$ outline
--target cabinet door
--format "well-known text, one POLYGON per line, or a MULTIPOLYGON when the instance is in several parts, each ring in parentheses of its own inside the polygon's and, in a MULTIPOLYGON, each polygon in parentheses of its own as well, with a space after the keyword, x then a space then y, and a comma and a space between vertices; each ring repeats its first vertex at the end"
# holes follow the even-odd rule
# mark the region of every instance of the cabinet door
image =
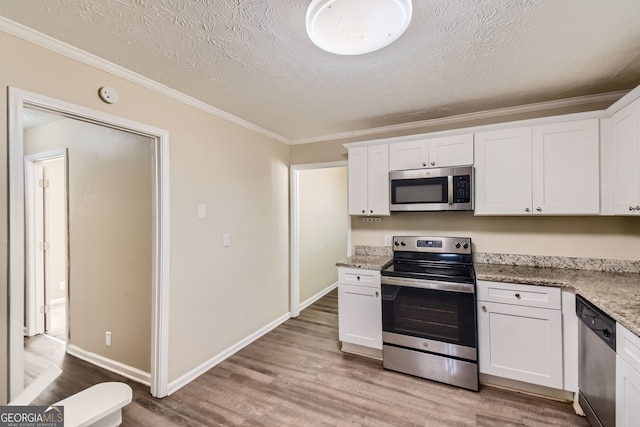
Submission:
POLYGON ((352 148, 348 150, 348 203, 350 215, 362 215, 366 214, 367 208, 367 147, 359 147, 357 148, 352 148))
POLYGON ((429 142, 429 167, 445 167, 467 165, 473 165, 473 134, 463 135, 430 139, 429 142))
POLYGON ((390 215, 389 198, 389 144, 368 146, 368 165, 367 182, 368 214, 377 215, 390 215))
POLYGON ((389 170, 397 170, 418 169, 426 167, 429 167, 428 158, 429 154, 428 149, 428 140, 415 140, 417 141, 412 141, 393 143, 389 145, 389 170))
POLYGON ((533 213, 559 215, 565 214, 596 215, 600 210, 599 119, 588 119, 533 127, 533 213))
POLYGON ((339 284, 338 306, 339 326, 339 337, 340 341, 382 350, 382 318, 380 294, 379 288, 358 286, 339 284))
POLYGON ((640 421, 640 373, 631 367, 620 355, 616 355, 616 427, 628 427, 637 426, 640 421))
POLYGON ((529 307, 478 301, 479 369, 483 373, 559 389, 563 389, 562 328, 561 311, 529 307))
POLYGON ((640 101, 636 101, 611 116, 611 123, 613 156, 611 170, 613 185, 613 206, 614 214, 640 215, 640 177, 640 101))
POLYGON ((531 213, 532 191, 531 159, 532 139, 530 127, 479 133, 474 135, 475 153, 475 215, 527 215, 531 213))

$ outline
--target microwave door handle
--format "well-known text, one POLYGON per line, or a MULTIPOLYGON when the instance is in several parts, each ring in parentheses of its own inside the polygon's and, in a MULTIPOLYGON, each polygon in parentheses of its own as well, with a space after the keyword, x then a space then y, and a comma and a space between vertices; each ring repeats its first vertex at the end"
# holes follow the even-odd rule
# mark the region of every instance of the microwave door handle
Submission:
POLYGON ((454 176, 450 175, 447 177, 448 181, 448 204, 451 205, 453 204, 453 177, 454 176))

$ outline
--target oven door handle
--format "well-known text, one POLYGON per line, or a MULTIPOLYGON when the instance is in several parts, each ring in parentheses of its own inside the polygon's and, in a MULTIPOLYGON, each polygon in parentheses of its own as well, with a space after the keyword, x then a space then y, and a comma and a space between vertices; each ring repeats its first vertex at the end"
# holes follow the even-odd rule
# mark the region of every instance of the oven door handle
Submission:
POLYGON ((424 289, 468 293, 475 294, 475 284, 448 282, 421 280, 417 279, 383 276, 381 283, 383 285, 391 285, 424 289))

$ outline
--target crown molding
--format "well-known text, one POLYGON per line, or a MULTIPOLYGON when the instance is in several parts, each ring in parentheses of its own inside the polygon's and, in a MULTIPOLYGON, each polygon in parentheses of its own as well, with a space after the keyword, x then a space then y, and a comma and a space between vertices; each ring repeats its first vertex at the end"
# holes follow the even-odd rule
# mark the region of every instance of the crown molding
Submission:
POLYGON ((425 120, 361 130, 337 133, 320 136, 290 140, 290 144, 293 145, 340 140, 351 138, 368 137, 389 133, 453 124, 504 117, 508 115, 529 113, 560 108, 564 108, 603 102, 616 102, 630 91, 616 91, 606 93, 562 99, 502 108, 425 120))
POLYGON ((0 31, 7 33, 80 62, 111 74, 183 103, 252 131, 286 144, 291 144, 289 139, 203 102, 187 95, 104 59, 46 35, 0 15, 0 31))

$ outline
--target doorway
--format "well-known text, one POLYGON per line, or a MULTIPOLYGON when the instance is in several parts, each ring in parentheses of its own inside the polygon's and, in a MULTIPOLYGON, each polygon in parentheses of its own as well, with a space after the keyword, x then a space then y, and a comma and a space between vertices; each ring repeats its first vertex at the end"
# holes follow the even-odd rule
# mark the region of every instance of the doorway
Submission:
MULTIPOLYGON (((143 252, 130 260, 125 267, 119 260, 113 263, 114 269, 131 267, 146 258, 149 266, 149 294, 146 298, 150 307, 146 333, 149 343, 148 373, 136 368, 119 372, 123 364, 112 358, 115 363, 109 364, 109 357, 98 357, 92 362, 142 383, 149 384, 152 396, 163 397, 167 395, 168 311, 169 274, 168 243, 169 228, 168 159, 168 132, 164 130, 18 89, 9 88, 9 317, 8 327, 9 345, 8 369, 9 379, 9 400, 20 393, 24 385, 23 338, 24 327, 25 271, 24 251, 25 247, 25 158, 25 134, 24 113, 30 109, 51 113, 71 120, 80 126, 95 126, 108 132, 132 135, 150 142, 143 145, 149 154, 146 164, 148 168, 148 184, 141 184, 147 188, 149 211, 149 244, 143 252)), ((80 181, 84 191, 68 198, 78 203, 91 201, 93 190, 110 181, 116 181, 121 184, 120 188, 126 188, 126 173, 112 173, 99 181, 89 182, 80 181)), ((99 210, 109 219, 129 221, 132 211, 127 209, 127 202, 99 210)), ((129 156, 121 156, 112 164, 124 171, 136 170, 129 162, 129 156)), ((127 234, 105 222, 93 223, 93 230, 110 229, 115 236, 127 234)), ((77 212, 90 219, 97 210, 94 206, 83 204, 77 212)), ((88 251, 99 252, 101 239, 90 237, 88 251)), ((71 274, 64 283, 67 293, 67 306, 74 280, 71 274)), ((107 156, 116 157, 119 144, 103 144, 109 151, 107 156)), ((109 295, 94 295, 100 306, 104 306, 109 295)), ((78 168, 90 169, 92 162, 77 162, 78 168)), ((93 319, 93 312, 84 312, 80 317, 93 319)), ((103 331, 99 343, 109 346, 103 331)), ((101 160, 102 154, 93 151, 93 160, 101 160)), ((101 277, 97 275, 84 283, 92 283, 101 277)), ((30 147, 36 152, 46 151, 39 147, 30 147)), ((132 343, 118 343, 123 348, 132 343)), ((75 335, 67 335, 68 339, 73 340, 75 335)), ((66 326, 68 331, 73 331, 73 327, 66 326)), ((92 352, 87 350, 86 355, 91 356, 92 352)), ((92 260, 103 258, 99 255, 92 260)), ((74 226, 69 226, 70 234, 74 226)), ((85 159, 92 158, 90 153, 85 159)), ((74 259, 70 251, 69 258, 74 259)), ((82 289, 79 283, 77 289, 82 289)))
POLYGON ((350 220, 347 207, 347 186, 346 161, 315 164, 297 165, 291 166, 291 274, 290 309, 292 317, 297 317, 302 310, 336 287, 337 283, 337 271, 336 262, 350 255, 350 220))
POLYGON ((67 222, 67 159, 66 150, 56 150, 25 156, 25 266, 26 270, 25 303, 25 331, 27 337, 44 333, 66 344, 68 334, 67 329, 68 298, 66 284, 68 279, 67 222))

